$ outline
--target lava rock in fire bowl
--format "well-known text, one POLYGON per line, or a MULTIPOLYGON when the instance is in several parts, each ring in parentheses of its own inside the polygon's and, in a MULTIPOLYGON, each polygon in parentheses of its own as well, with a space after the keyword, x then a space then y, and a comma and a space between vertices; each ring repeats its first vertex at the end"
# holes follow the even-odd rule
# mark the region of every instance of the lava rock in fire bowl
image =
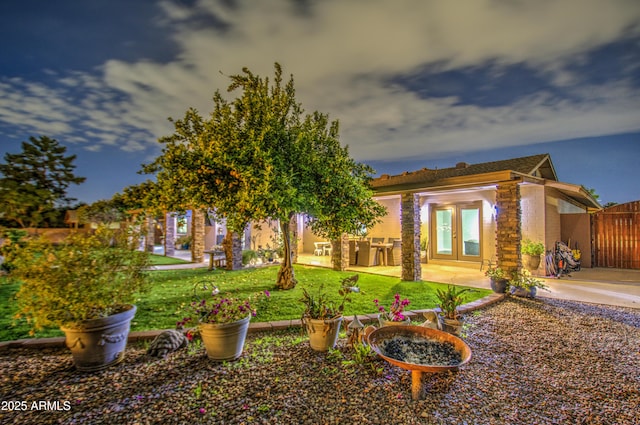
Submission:
POLYGON ((374 351, 388 362, 407 370, 416 370, 428 372, 439 372, 449 370, 455 370, 469 361, 472 355, 471 350, 463 340, 446 332, 420 326, 385 326, 377 329, 369 334, 368 341, 374 351))

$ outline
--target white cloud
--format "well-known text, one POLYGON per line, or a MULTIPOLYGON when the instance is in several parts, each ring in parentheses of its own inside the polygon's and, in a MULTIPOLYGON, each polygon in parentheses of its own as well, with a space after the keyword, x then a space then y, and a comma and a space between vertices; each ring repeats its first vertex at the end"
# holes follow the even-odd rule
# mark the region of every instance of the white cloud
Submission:
MULTIPOLYGON (((465 0, 450 1, 396 0, 365 0, 311 2, 310 10, 302 14, 297 3, 283 0, 259 1, 241 0, 234 9, 212 0, 200 0, 195 10, 168 0, 158 3, 165 14, 162 24, 174 34, 180 54, 170 63, 142 61, 131 63, 106 58, 99 75, 76 71, 59 78, 59 89, 24 81, 10 81, 0 84, 0 120, 38 129, 40 133, 71 132, 80 126, 101 136, 99 144, 120 146, 124 151, 141 150, 172 130, 167 116, 179 118, 190 105, 205 115, 212 109, 211 97, 216 88, 224 92, 229 82, 223 74, 238 74, 244 65, 260 75, 273 75, 273 61, 280 61, 286 73, 294 73, 298 98, 307 111, 320 110, 341 121, 341 137, 359 159, 406 157, 420 154, 486 148, 638 130, 640 123, 633 111, 640 106, 640 90, 624 81, 611 81, 598 86, 580 86, 581 76, 566 65, 579 61, 590 50, 626 36, 640 34, 640 2, 627 0, 573 0, 547 1, 465 0), (532 94, 510 105, 491 107, 458 104, 458 97, 422 98, 400 86, 389 84, 390 76, 411 74, 428 64, 438 65, 441 70, 490 64, 499 71, 500 65, 523 64, 539 71, 550 83, 572 94, 580 102, 560 99, 547 92, 532 94), (227 24, 224 30, 192 24, 191 20, 211 14, 227 24)), ((640 59, 636 53, 629 67, 637 69, 640 59)))

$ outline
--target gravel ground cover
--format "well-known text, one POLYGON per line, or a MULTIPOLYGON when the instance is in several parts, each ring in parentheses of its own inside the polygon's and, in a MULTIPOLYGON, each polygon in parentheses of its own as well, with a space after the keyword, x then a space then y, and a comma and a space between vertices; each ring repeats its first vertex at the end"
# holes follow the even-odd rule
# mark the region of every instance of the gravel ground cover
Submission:
POLYGON ((358 364, 342 338, 337 350, 327 353, 314 353, 300 331, 250 335, 242 358, 234 363, 220 364, 207 361, 203 348, 195 345, 160 360, 146 357, 144 345, 130 345, 123 363, 106 371, 90 374, 74 371, 68 351, 61 349, 11 349, 0 352, 0 391, 2 403, 0 423, 41 424, 352 424, 640 424, 640 310, 629 309, 541 298, 534 300, 512 298, 467 315, 463 337, 473 351, 473 359, 458 372, 427 375, 423 380, 425 399, 418 401, 411 400, 411 374, 378 359, 358 364))

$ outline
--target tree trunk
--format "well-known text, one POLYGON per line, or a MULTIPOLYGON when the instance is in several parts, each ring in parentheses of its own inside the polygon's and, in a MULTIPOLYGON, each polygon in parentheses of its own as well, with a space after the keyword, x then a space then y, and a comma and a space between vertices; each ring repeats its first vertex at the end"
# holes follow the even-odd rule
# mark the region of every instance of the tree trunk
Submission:
POLYGON ((296 286, 297 282, 295 278, 292 261, 291 239, 290 224, 292 217, 291 215, 287 221, 280 220, 280 228, 281 228, 284 246, 283 253, 283 261, 277 275, 277 287, 280 289, 292 289, 296 286))
POLYGON ((237 232, 232 231, 229 229, 222 243, 223 249, 225 253, 226 265, 226 270, 232 271, 233 270, 238 270, 242 268, 242 244, 241 235, 237 232))

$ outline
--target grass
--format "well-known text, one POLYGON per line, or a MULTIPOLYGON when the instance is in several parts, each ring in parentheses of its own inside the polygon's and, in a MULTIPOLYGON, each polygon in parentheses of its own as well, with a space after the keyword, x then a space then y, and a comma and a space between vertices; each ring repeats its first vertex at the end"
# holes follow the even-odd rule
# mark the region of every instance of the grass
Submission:
MULTIPOLYGON (((258 315, 251 321, 260 322, 300 318, 304 306, 299 301, 302 296, 302 288, 306 288, 313 294, 321 284, 325 289, 339 303, 338 289, 343 278, 353 275, 353 272, 339 272, 324 268, 296 265, 295 271, 298 284, 294 289, 286 291, 277 290, 275 286, 278 267, 255 268, 229 272, 224 270, 209 271, 205 268, 177 270, 151 271, 150 276, 152 284, 148 293, 140 295, 136 302, 138 310, 132 324, 133 331, 175 328, 175 323, 183 318, 182 308, 193 300, 194 283, 204 279, 218 286, 222 292, 231 292, 236 296, 242 297, 267 290, 271 292, 271 298, 259 304, 258 315)), ((359 280, 361 293, 351 295, 352 301, 345 304, 345 316, 377 312, 372 299, 379 299, 381 304, 388 307, 397 293, 411 301, 409 309, 425 309, 436 307, 436 289, 446 288, 446 284, 427 282, 409 282, 393 277, 362 273, 359 280)), ((14 321, 15 307, 14 295, 19 288, 19 283, 0 283, 0 341, 12 340, 29 337, 29 325, 23 320, 14 321)), ((467 302, 486 296, 490 290, 477 289, 467 293, 467 302)), ((61 336, 59 329, 48 329, 37 333, 35 337, 61 336)))
POLYGON ((152 265, 167 265, 186 264, 190 262, 181 259, 170 257, 163 256, 154 254, 150 254, 149 257, 152 265))

